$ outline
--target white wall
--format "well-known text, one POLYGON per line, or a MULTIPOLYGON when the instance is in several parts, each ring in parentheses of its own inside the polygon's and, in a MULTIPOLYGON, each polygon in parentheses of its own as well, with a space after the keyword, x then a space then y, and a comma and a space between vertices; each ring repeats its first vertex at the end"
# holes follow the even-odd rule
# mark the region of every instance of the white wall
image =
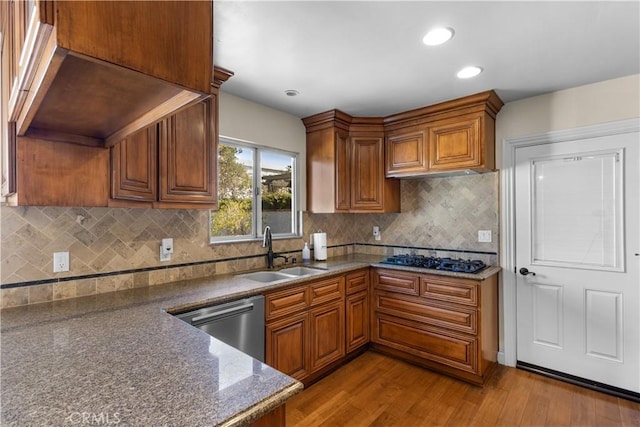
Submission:
POLYGON ((638 74, 546 94, 505 104, 496 118, 496 163, 499 169, 502 164, 502 141, 506 138, 510 138, 534 135, 556 130, 567 129, 633 118, 640 117, 640 74, 638 74))
POLYGON ((264 146, 277 148, 298 153, 298 171, 300 178, 299 185, 300 209, 304 210, 306 206, 306 138, 305 128, 300 118, 278 110, 273 109, 221 91, 219 98, 219 135, 242 140, 264 146))

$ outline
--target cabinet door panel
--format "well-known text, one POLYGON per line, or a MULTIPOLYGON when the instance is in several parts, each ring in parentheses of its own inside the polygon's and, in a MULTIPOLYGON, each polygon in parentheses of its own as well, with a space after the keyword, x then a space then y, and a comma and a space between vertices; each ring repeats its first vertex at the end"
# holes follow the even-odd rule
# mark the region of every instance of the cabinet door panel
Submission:
POLYGON ((159 161, 160 167, 160 190, 159 201, 214 204, 217 199, 215 184, 215 168, 216 160, 214 154, 215 141, 212 129, 213 118, 211 104, 212 100, 208 99, 182 111, 162 122, 161 129, 159 161))
POLYGON ((154 202, 156 200, 157 184, 157 136, 156 125, 146 129, 136 132, 111 148, 111 163, 112 169, 111 198, 118 199, 154 202))
POLYGON ((346 315, 346 349, 347 353, 351 352, 368 343, 370 335, 370 327, 369 302, 368 291, 363 291, 359 293, 347 296, 345 301, 346 315))
POLYGON ((430 163, 429 168, 433 171, 442 171, 478 167, 482 165, 482 144, 480 140, 481 134, 481 117, 464 120, 457 119, 450 123, 444 123, 440 125, 434 125, 429 129, 430 153, 429 159, 430 163))
POLYGON ((336 361, 345 355, 344 314, 344 300, 334 302, 323 305, 310 310, 310 323, 311 349, 310 360, 311 372, 316 371, 332 362, 336 361))
POLYGON ((406 174, 418 174, 428 172, 428 152, 426 131, 422 130, 417 130, 413 129, 388 135, 385 142, 386 160, 386 176, 402 176, 406 174))
POLYGON ((378 137, 363 137, 357 136, 351 138, 352 151, 351 172, 351 209, 356 210, 361 209, 370 210, 383 208, 383 181, 384 177, 383 166, 383 139, 378 137))
POLYGON ((308 375, 309 371, 308 348, 310 344, 308 341, 309 333, 309 317, 307 313, 303 313, 280 321, 267 323, 266 330, 266 363, 273 367, 290 376, 297 379, 301 379, 308 375))

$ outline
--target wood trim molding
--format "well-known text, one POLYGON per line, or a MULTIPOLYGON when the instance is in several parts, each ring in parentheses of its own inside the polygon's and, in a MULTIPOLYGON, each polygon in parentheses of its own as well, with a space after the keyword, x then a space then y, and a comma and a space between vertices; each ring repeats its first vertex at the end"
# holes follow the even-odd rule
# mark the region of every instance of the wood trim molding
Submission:
POLYGON ((212 88, 219 89, 221 85, 234 75, 233 72, 222 67, 214 66, 213 79, 212 84, 212 88))
POLYGON ((353 121, 353 117, 337 109, 333 109, 328 111, 311 116, 302 119, 304 125, 307 133, 314 132, 322 129, 334 127, 342 130, 349 131, 349 127, 353 121))
POLYGON ((151 123, 179 110, 206 98, 211 95, 203 95, 187 90, 183 90, 175 96, 154 108, 142 116, 115 132, 105 139, 104 146, 110 147, 116 144, 129 135, 147 126, 151 123))
POLYGON ((491 90, 444 102, 416 109, 385 117, 384 121, 385 125, 390 125, 417 119, 423 116, 438 114, 444 112, 449 112, 466 108, 480 106, 488 112, 494 117, 504 104, 493 90, 491 90))

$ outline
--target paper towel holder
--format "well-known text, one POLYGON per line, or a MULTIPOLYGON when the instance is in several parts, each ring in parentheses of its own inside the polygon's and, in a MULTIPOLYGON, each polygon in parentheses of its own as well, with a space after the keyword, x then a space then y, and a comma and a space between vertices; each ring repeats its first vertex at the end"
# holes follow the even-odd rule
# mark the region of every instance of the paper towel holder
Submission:
POLYGON ((327 257, 327 238, 326 233, 319 230, 318 232, 312 233, 314 258, 317 261, 326 261, 327 257))

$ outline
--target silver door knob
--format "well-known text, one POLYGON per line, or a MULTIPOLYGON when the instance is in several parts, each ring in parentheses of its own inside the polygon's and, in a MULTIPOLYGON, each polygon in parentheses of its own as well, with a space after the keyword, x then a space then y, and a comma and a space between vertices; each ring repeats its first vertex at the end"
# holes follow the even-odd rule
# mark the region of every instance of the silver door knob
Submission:
POLYGON ((530 274, 531 275, 535 276, 537 274, 535 273, 530 271, 526 268, 521 268, 519 271, 521 275, 526 276, 530 274))

